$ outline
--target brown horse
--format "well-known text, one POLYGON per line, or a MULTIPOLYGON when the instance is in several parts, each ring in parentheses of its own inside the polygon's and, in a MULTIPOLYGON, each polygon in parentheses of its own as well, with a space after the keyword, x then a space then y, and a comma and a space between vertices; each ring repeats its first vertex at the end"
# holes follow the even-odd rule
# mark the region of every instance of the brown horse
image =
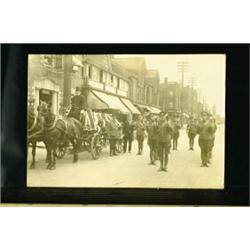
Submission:
MULTIPOLYGON (((28 117, 27 124, 28 122, 27 133, 27 154, 28 152, 28 147, 30 143, 32 146, 32 161, 30 165, 30 169, 34 169, 35 167, 36 159, 35 161, 36 152, 36 148, 37 142, 44 142, 46 148, 46 142, 44 139, 44 131, 43 112, 45 107, 46 109, 45 103, 41 103, 41 104, 38 108, 38 113, 37 115, 34 106, 30 105, 28 108, 28 117)), ((48 155, 47 153, 46 162, 47 160, 48 155)))
POLYGON ((47 169, 52 170, 56 168, 56 149, 60 146, 62 142, 70 142, 73 147, 73 162, 78 162, 78 150, 80 146, 81 142, 82 130, 82 126, 81 122, 76 119, 72 117, 67 117, 59 118, 54 114, 51 111, 49 107, 47 107, 45 118, 45 134, 44 132, 45 137, 48 154, 48 164, 47 169))

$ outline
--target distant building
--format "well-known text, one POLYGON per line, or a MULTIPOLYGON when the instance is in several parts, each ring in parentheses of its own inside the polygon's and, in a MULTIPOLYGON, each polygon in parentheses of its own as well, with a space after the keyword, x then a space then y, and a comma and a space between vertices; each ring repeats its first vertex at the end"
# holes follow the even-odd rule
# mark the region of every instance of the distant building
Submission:
POLYGON ((197 114, 198 112, 199 107, 198 102, 198 95, 197 91, 190 86, 185 86, 183 89, 182 95, 183 101, 183 112, 189 115, 197 114))
POLYGON ((179 113, 180 111, 180 100, 181 88, 179 83, 175 82, 169 82, 166 77, 163 83, 159 85, 160 89, 160 105, 163 111, 170 113, 179 113))

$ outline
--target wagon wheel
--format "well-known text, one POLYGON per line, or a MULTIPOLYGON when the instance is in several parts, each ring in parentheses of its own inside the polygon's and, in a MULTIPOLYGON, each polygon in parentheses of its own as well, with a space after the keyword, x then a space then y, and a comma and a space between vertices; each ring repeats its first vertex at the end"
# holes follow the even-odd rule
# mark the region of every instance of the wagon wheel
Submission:
POLYGON ((55 154, 56 152, 56 156, 58 159, 62 159, 65 155, 67 151, 67 147, 64 145, 59 145, 56 149, 55 154))
POLYGON ((94 160, 98 159, 100 156, 100 155, 102 148, 99 135, 95 135, 91 138, 90 147, 90 151, 92 156, 94 160))

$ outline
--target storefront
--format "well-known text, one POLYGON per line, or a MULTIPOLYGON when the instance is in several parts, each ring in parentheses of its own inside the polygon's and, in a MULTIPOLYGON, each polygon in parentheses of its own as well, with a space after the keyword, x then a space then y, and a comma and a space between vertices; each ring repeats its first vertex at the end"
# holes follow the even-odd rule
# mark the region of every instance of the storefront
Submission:
POLYGON ((48 103, 46 104, 51 104, 52 111, 54 114, 58 114, 59 104, 61 101, 62 96, 60 91, 59 86, 50 80, 46 79, 47 80, 34 80, 32 89, 31 94, 35 101, 35 106, 37 107, 41 101, 48 103))

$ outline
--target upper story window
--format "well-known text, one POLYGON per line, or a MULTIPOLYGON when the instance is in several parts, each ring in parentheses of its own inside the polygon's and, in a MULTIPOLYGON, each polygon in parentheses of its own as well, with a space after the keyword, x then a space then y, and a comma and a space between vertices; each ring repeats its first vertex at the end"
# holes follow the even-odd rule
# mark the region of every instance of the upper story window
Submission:
POLYGON ((126 91, 127 93, 128 89, 128 83, 122 79, 120 79, 119 85, 119 89, 123 91, 126 91))
POLYGON ((62 69, 63 67, 63 56, 61 55, 56 55, 55 60, 55 67, 58 69, 62 69))
POLYGON ((100 70, 97 68, 93 66, 92 67, 92 72, 91 79, 93 79, 95 81, 99 82, 100 80, 100 70))

